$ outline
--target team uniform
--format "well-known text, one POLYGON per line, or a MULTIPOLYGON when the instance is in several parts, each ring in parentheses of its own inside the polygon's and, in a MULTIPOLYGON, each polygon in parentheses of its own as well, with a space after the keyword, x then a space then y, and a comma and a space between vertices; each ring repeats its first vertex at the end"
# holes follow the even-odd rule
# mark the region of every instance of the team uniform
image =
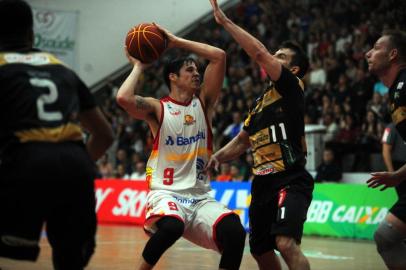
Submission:
POLYGON ((155 138, 153 149, 147 164, 146 175, 151 190, 147 198, 146 217, 144 228, 147 232, 153 233, 157 230, 155 222, 163 216, 172 216, 182 221, 185 225, 183 237, 203 247, 219 251, 219 247, 216 241, 215 226, 223 217, 234 213, 222 204, 213 199, 209 194, 210 188, 210 178, 203 171, 212 152, 212 137, 211 128, 204 112, 201 102, 195 95, 190 102, 186 104, 177 102, 169 97, 164 98, 160 100, 162 111, 160 122, 160 127, 155 138))
MULTIPOLYGON (((403 140, 406 141, 406 69, 402 69, 399 73, 396 79, 392 85, 389 89, 389 98, 391 114, 393 123, 395 124, 398 131, 403 140)), ((404 180, 401 184, 396 187, 396 191, 398 195, 398 201, 394 204, 390 210, 391 213, 400 219, 404 222, 406 222, 406 183, 404 180)))
POLYGON ((93 182, 96 173, 94 164, 87 152, 83 140, 83 133, 78 120, 79 113, 94 108, 96 105, 93 97, 88 89, 76 75, 51 54, 33 50, 32 51, 0 52, 0 121, 2 126, 0 130, 0 211, 1 215, 0 230, 0 256, 35 261, 39 253, 39 242, 42 228, 45 222, 49 242, 53 248, 54 265, 57 269, 61 265, 72 269, 82 269, 93 252, 95 243, 94 239, 96 230, 95 199, 93 182))
POLYGON ((256 100, 244 123, 244 130, 248 133, 251 146, 254 164, 252 171, 255 176, 251 188, 252 199, 249 212, 250 220, 250 244, 252 253, 259 255, 276 248, 275 235, 284 235, 293 237, 300 244, 307 211, 311 201, 314 184, 312 177, 304 168, 306 160, 306 145, 304 137, 304 89, 302 81, 296 77, 287 69, 282 67, 281 75, 278 81, 270 84, 261 97, 256 100))

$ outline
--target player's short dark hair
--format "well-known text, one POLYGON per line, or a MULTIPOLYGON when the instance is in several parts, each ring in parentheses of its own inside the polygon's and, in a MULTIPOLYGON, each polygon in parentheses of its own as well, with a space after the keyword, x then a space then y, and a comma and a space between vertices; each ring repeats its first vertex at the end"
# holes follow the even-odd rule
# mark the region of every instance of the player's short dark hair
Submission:
POLYGON ((0 0, 0 42, 3 43, 21 41, 25 41, 28 37, 33 28, 33 16, 31 7, 24 1, 20 0, 0 0))
POLYGON ((187 63, 192 62, 196 64, 197 67, 198 65, 197 63, 193 58, 189 57, 180 57, 178 58, 172 59, 168 61, 165 65, 163 72, 164 79, 165 83, 169 89, 170 91, 170 85, 169 74, 172 73, 179 75, 179 72, 183 65, 187 63))
POLYGON ((297 75, 300 78, 304 77, 304 76, 307 72, 309 68, 309 60, 307 56, 301 46, 295 42, 290 40, 283 42, 280 47, 281 48, 286 48, 291 50, 295 53, 294 54, 291 61, 290 66, 298 66, 300 69, 297 75))
POLYGON ((384 31, 383 35, 388 36, 391 48, 389 49, 397 49, 398 51, 399 61, 402 63, 406 63, 406 32, 398 30, 386 30, 388 31, 384 31))

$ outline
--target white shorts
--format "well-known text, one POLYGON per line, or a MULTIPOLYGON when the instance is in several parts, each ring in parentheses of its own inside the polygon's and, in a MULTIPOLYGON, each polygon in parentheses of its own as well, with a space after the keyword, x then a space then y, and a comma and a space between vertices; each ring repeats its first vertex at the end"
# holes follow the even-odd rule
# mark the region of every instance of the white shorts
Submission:
POLYGON ((202 247, 214 250, 219 252, 218 244, 216 241, 216 226, 221 219, 226 216, 235 213, 224 205, 218 202, 207 193, 203 195, 194 196, 190 193, 182 193, 163 190, 152 190, 148 195, 146 209, 146 217, 144 225, 144 229, 150 233, 156 232, 157 228, 155 224, 159 219, 165 216, 171 216, 177 218, 183 222, 185 226, 183 237, 188 240, 202 247))

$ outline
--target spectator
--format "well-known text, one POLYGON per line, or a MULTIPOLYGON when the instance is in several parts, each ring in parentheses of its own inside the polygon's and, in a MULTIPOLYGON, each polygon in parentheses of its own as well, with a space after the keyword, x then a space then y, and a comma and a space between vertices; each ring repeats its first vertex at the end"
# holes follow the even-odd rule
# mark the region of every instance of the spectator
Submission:
POLYGON ((119 179, 124 179, 122 180, 127 179, 125 180, 130 179, 130 175, 126 173, 125 168, 126 167, 122 164, 118 164, 116 167, 114 174, 114 178, 119 179))
POLYGON ((326 148, 323 153, 323 156, 322 163, 318 166, 315 181, 318 182, 337 182, 341 180, 342 178, 342 169, 340 165, 338 163, 335 158, 335 155, 332 149, 328 148, 326 148))
POLYGON ((314 87, 319 86, 324 86, 326 82, 326 77, 327 75, 325 70, 320 59, 316 59, 312 64, 312 70, 310 71, 309 78, 310 76, 309 80, 310 86, 314 87))
POLYGON ((223 134, 226 140, 223 144, 227 143, 229 141, 235 137, 241 130, 243 126, 242 118, 241 116, 241 112, 237 111, 234 111, 232 115, 232 120, 233 122, 229 125, 227 127, 224 131, 223 134))
POLYGON ((135 166, 135 170, 133 172, 130 177, 131 180, 145 181, 146 177, 146 171, 145 162, 143 161, 138 161, 135 166))
POLYGON ((131 165, 128 161, 127 157, 127 153, 125 149, 118 149, 116 153, 116 167, 119 165, 123 165, 125 172, 125 174, 130 174, 131 172, 131 165))
POLYGON ((232 177, 230 168, 230 164, 226 162, 225 162, 220 165, 220 174, 216 177, 216 181, 221 182, 228 182, 232 180, 232 177))
POLYGON ((234 163, 232 165, 231 163, 230 169, 231 181, 235 182, 239 182, 243 181, 243 176, 240 172, 240 168, 239 168, 238 164, 234 163))
POLYGON ((98 167, 99 177, 103 179, 112 178, 113 176, 113 166, 110 161, 109 163, 108 156, 108 154, 104 154, 100 159, 98 162, 98 167))
POLYGON ((323 137, 323 141, 326 143, 330 142, 335 140, 335 138, 339 131, 339 128, 337 124, 334 120, 334 117, 332 113, 328 113, 323 116, 323 124, 326 128, 326 132, 323 137))

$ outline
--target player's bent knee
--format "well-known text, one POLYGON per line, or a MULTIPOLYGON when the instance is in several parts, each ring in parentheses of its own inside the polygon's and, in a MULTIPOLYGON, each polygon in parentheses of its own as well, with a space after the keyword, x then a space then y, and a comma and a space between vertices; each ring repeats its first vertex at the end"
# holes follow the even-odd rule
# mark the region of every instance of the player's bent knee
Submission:
POLYGON ((288 237, 280 237, 280 236, 276 238, 276 245, 279 252, 284 255, 293 255, 295 252, 297 248, 296 242, 295 239, 288 237))
POLYGON ((173 217, 165 217, 157 221, 158 230, 151 237, 144 248, 142 256, 147 263, 151 265, 155 265, 164 252, 172 245, 183 235, 184 229, 184 223, 178 219, 173 217))
POLYGON ((173 217, 164 217, 158 221, 157 222, 157 226, 159 231, 163 232, 169 237, 173 239, 178 239, 183 235, 184 231, 184 223, 178 219, 173 217))
POLYGON ((374 235, 374 239, 376 243, 378 251, 382 258, 385 262, 388 267, 406 267, 406 246, 404 242, 405 235, 403 235, 391 224, 384 220, 379 226, 374 235))
POLYGON ((232 247, 236 248, 242 246, 240 245, 244 246, 245 242, 246 232, 239 219, 237 215, 232 214, 225 217, 221 220, 216 229, 217 238, 223 248, 232 247))

